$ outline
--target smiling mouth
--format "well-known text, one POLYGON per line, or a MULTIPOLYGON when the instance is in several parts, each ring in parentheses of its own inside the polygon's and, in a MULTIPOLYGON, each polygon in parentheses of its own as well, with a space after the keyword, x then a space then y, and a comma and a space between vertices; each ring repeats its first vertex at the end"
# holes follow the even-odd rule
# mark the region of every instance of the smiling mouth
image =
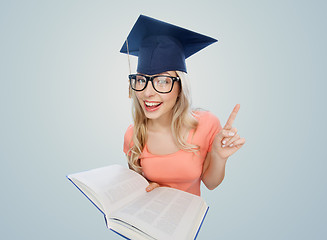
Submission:
POLYGON ((144 105, 146 110, 149 111, 154 111, 158 109, 159 109, 159 108, 162 104, 162 102, 152 102, 144 101, 144 105))

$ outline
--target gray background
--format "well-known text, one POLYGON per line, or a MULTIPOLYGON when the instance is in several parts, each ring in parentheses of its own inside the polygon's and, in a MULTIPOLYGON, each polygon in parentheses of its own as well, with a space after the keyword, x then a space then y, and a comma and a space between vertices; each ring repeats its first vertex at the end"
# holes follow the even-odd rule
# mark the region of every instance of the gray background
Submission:
MULTIPOLYGON (((131 116, 127 77, 128 71, 127 56, 119 53, 120 47, 140 13, 218 38, 219 42, 194 55, 187 62, 191 82, 194 107, 201 107, 211 111, 225 123, 235 104, 240 103, 241 108, 234 124, 247 141, 243 148, 228 160, 225 179, 221 185, 213 191, 202 188, 202 195, 211 207, 198 239, 323 239, 326 234, 326 179, 324 175, 327 166, 325 149, 326 123, 325 97, 326 79, 326 1, 254 1, 58 1, 0 1, 0 105, 1 109, 0 142, 1 174, 0 234, 2 239, 120 239, 117 235, 106 229, 103 217, 66 178, 67 174, 116 163, 127 165, 122 151, 123 135, 131 120, 131 116)), ((132 66, 134 72, 136 64, 133 58, 132 66)))

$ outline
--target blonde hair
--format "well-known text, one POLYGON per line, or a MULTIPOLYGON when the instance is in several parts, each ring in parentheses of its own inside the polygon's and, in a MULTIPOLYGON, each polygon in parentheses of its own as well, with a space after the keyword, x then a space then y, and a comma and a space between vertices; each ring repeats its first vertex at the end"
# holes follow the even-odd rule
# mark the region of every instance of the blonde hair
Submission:
MULTIPOLYGON (((190 129, 196 129, 198 123, 193 114, 191 110, 191 102, 188 78, 186 73, 179 71, 175 71, 181 80, 180 83, 180 92, 175 104, 172 110, 173 114, 172 113, 171 131, 176 143, 179 148, 185 151, 189 151, 194 152, 200 148, 198 146, 187 143, 183 136, 183 128, 190 129)), ((140 163, 140 155, 141 155, 147 140, 147 119, 137 98, 134 91, 130 90, 130 94, 133 101, 132 106, 132 112, 134 123, 133 133, 132 138, 133 144, 130 148, 127 154, 129 167, 138 173, 142 173, 142 169, 140 163)))

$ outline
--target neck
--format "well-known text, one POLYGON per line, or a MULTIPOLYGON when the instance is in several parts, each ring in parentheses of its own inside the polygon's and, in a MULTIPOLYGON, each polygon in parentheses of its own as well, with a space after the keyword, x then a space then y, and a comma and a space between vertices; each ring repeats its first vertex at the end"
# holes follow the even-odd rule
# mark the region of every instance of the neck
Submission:
POLYGON ((165 131, 169 130, 170 131, 172 119, 172 113, 169 113, 157 119, 148 119, 148 129, 152 131, 165 131))

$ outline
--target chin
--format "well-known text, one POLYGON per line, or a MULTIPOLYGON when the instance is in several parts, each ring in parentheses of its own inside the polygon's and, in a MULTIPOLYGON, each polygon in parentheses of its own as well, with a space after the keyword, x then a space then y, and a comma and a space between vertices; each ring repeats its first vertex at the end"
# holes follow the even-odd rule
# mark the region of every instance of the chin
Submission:
POLYGON ((143 110, 146 117, 146 118, 154 120, 154 119, 158 119, 159 118, 161 114, 160 113, 152 112, 148 112, 144 110, 143 110))

